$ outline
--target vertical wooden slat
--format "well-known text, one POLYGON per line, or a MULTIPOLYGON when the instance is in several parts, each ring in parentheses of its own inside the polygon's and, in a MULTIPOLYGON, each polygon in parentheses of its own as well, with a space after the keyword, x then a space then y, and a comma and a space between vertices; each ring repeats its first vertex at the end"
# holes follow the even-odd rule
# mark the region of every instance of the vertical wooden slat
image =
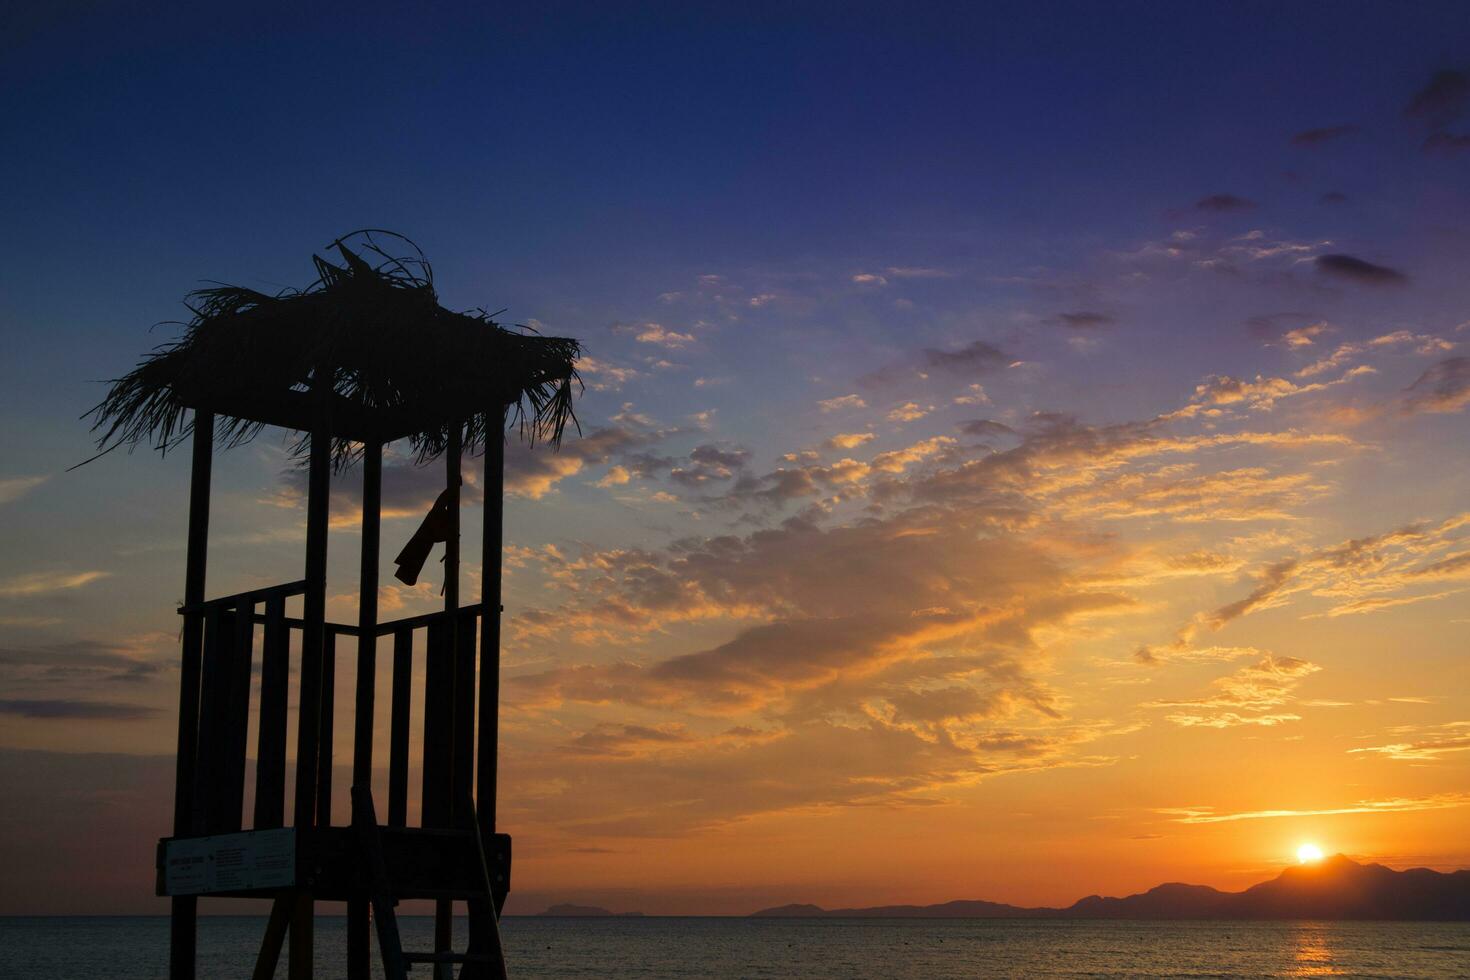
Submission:
POLYGON ((210 606, 204 614, 203 643, 197 760, 198 769, 193 794, 193 826, 195 835, 208 835, 214 833, 219 770, 221 757, 220 735, 223 709, 221 694, 227 674, 225 669, 222 634, 228 635, 228 624, 218 607, 210 606))
POLYGON ((331 827, 333 765, 334 751, 333 738, 335 725, 334 721, 336 648, 338 633, 336 629, 327 626, 324 637, 321 666, 320 729, 319 741, 316 826, 331 827))
POLYGON ((266 600, 262 646, 261 692, 257 752, 256 788, 253 827, 257 829, 278 828, 284 826, 285 772, 289 675, 289 629, 285 623, 285 597, 275 594, 266 600))
POLYGON ((477 748, 477 815, 483 840, 491 840, 496 824, 498 741, 498 709, 500 693, 500 651, 503 530, 504 430, 505 411, 503 406, 495 406, 486 414, 483 481, 484 515, 483 521, 479 679, 479 718, 477 748), (490 424, 498 419, 498 427, 490 424))
POLYGON ((474 773, 474 734, 476 627, 475 613, 456 614, 455 652, 454 737, 451 802, 455 827, 466 826, 466 820, 461 818, 471 802, 474 773))
MULTIPOLYGON (((173 831, 175 836, 188 836, 195 832, 193 825, 197 771, 198 731, 202 661, 203 618, 197 611, 185 615, 183 629, 173 831)), ((210 412, 196 411, 193 420, 192 451, 184 598, 186 606, 195 607, 204 600, 205 590, 214 417, 210 412)), ((170 977, 174 980, 193 980, 196 970, 197 897, 177 896, 171 899, 170 924, 170 977)))
MULTIPOLYGON (((209 834, 233 832, 229 819, 229 804, 233 796, 231 786, 234 767, 232 760, 233 742, 233 693, 236 671, 235 647, 237 642, 236 615, 230 607, 219 610, 214 655, 216 666, 213 684, 206 682, 203 693, 209 705, 210 716, 208 766, 202 773, 208 788, 206 805, 209 834)), ((206 659, 211 655, 206 649, 206 659)))
POLYGON ((226 647, 228 677, 225 698, 225 716, 222 759, 219 827, 221 832, 238 832, 242 825, 253 657, 254 603, 245 598, 236 606, 231 632, 226 647))
POLYGON ((422 811, 421 825, 425 827, 446 827, 450 825, 448 799, 452 758, 453 706, 453 663, 449 640, 448 617, 438 617, 430 621, 426 631, 425 679, 421 807, 422 811))
POLYGON ((394 827, 407 826, 407 802, 411 704, 412 660, 413 630, 405 627, 395 630, 394 635, 390 737, 389 795, 388 802, 388 825, 394 827))
MULTIPOLYGON (((315 824, 322 688, 322 656, 325 620, 331 438, 327 409, 322 407, 311 435, 308 488, 305 572, 306 587, 303 598, 303 632, 293 822, 300 827, 311 827, 315 824)), ((330 394, 328 372, 318 367, 312 390, 324 403, 330 394)))

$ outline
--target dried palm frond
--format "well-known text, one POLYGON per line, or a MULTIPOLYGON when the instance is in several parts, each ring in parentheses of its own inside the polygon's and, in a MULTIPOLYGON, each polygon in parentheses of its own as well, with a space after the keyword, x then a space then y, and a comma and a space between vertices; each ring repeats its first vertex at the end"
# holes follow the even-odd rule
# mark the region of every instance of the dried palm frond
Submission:
MULTIPOLYGON (((500 438, 506 418, 528 439, 559 444, 568 423, 576 426, 572 388, 581 384, 575 365, 582 352, 578 341, 504 327, 483 311, 456 313, 439 305, 429 264, 412 241, 390 232, 363 230, 331 243, 345 266, 313 256, 319 278, 308 288, 271 295, 243 287, 218 285, 192 292, 185 301, 193 316, 179 339, 154 349, 130 373, 114 381, 104 400, 90 412, 100 451, 147 442, 164 453, 191 435, 196 410, 215 411, 219 441, 228 448, 248 441, 280 414, 253 410, 253 405, 307 402, 306 392, 332 395, 337 409, 409 440, 418 463, 443 454, 457 425, 466 451, 481 452, 487 439, 500 438), (407 244, 413 255, 393 256, 378 243, 381 236, 407 244)), ((339 468, 360 452, 360 444, 338 434, 333 443, 334 461, 339 468)), ((292 451, 304 455, 310 440, 303 435, 292 451)), ((292 426, 304 432, 310 421, 292 426)))

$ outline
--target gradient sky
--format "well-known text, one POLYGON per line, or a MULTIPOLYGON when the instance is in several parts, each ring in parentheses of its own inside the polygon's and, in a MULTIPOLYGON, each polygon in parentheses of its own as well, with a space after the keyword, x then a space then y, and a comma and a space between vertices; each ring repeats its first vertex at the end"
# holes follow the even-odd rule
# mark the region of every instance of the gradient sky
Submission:
MULTIPOLYGON (((853 905, 974 898, 1048 904, 1186 879, 1236 889, 1275 872, 1302 841, 1393 865, 1470 866, 1470 459, 1470 31, 1463 4, 1028 4, 937 7, 536 5, 519 13, 352 5, 337 11, 58 3, 11 14, 0 36, 0 181, 5 200, 0 262, 0 806, 1 912, 152 911, 152 849, 169 816, 188 455, 115 454, 67 474, 92 448, 81 416, 145 349, 172 336, 183 293, 210 279, 268 289, 309 283, 311 253, 362 225, 403 230, 427 250, 446 306, 486 308, 585 343, 582 439, 509 458, 501 826, 517 839, 513 912, 569 900, 651 912, 739 912, 790 901, 853 905)), ((273 432, 217 460, 209 592, 220 594, 300 576, 301 480, 273 432)), ((390 460, 383 548, 391 557, 433 499, 440 470, 417 471, 390 460)), ((339 478, 329 614, 354 617, 357 473, 339 478)), ((433 562, 419 589, 385 589, 385 610, 433 609, 440 581, 433 562)), ((478 564, 478 512, 467 511, 466 560, 478 564)))

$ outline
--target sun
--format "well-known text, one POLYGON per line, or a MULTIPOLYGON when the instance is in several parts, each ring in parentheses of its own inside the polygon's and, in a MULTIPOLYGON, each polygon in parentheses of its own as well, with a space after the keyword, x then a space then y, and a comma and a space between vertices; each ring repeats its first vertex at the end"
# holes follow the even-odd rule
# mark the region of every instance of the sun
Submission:
POLYGON ((1313 843, 1307 842, 1299 845, 1296 851, 1297 861, 1302 864, 1309 864, 1321 861, 1324 857, 1324 853, 1320 846, 1313 843))

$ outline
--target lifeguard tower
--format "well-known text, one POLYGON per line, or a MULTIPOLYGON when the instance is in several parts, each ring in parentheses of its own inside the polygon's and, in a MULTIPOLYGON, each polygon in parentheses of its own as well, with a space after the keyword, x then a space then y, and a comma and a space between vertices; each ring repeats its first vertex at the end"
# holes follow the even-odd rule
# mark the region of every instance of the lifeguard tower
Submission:
POLYGON ((156 349, 112 388, 93 414, 102 450, 145 443, 164 451, 192 442, 173 834, 157 846, 157 890, 172 900, 170 975, 177 980, 195 977, 197 902, 206 897, 258 898, 272 902, 253 976, 272 978, 287 938, 291 980, 312 977, 314 901, 348 903, 347 977, 370 977, 370 922, 375 925, 385 976, 400 980, 417 964, 431 964, 437 978, 506 977, 498 920, 510 882, 511 838, 495 832, 504 443, 507 430, 556 446, 572 415, 578 342, 506 329, 483 312, 456 313, 439 306, 430 268, 415 246, 398 236, 369 230, 332 243, 342 267, 314 256, 319 279, 306 290, 273 295, 225 285, 191 294, 193 316, 180 340, 156 349), (247 441, 267 425, 300 433, 293 451, 307 467, 305 558, 302 579, 211 599, 205 589, 212 456, 217 438, 226 448, 247 441), (403 441, 419 465, 442 459, 445 489, 399 560, 399 577, 411 583, 436 540, 444 543, 443 611, 379 621, 381 486, 384 445, 403 441), (356 624, 326 621, 329 490, 332 475, 360 462, 362 485, 360 600, 356 624), (462 455, 484 452, 483 570, 480 602, 461 605, 459 524, 462 455), (385 821, 373 794, 377 655, 392 643, 385 821), (434 949, 403 950, 393 908, 403 898, 435 901, 434 949), (333 811, 335 731, 349 731, 345 709, 351 709, 350 812, 333 811), (336 704, 340 660, 355 648, 355 696, 350 705, 336 704), (468 949, 451 949, 455 902, 468 905, 468 949), (424 677, 421 717, 414 717, 412 677, 418 665, 424 677), (416 824, 411 823, 410 773, 422 780, 416 824), (413 725, 422 726, 421 759, 410 758, 413 725), (295 706, 295 756, 288 752, 288 721, 295 706), (392 255, 382 243, 405 244, 412 257, 392 255), (247 779, 251 732, 256 746, 253 779, 247 779))

